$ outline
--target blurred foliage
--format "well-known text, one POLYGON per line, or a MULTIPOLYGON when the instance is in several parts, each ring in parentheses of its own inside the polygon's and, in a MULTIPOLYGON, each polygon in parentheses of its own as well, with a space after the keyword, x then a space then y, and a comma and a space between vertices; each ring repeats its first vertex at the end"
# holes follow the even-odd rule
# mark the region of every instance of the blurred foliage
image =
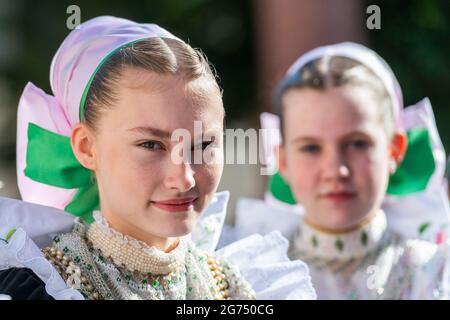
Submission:
POLYGON ((392 68, 398 79, 403 90, 405 105, 413 104, 426 96, 430 98, 435 115, 438 128, 446 151, 450 152, 450 1, 444 0, 428 0, 386 1, 367 1, 367 4, 377 4, 381 10, 381 30, 368 30, 370 46, 382 56, 392 68))

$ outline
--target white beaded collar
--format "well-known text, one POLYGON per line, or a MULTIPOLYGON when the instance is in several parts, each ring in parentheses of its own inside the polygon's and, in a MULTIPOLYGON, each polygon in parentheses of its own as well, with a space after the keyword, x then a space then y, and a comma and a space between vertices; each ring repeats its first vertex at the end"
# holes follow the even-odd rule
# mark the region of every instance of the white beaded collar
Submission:
POLYGON ((93 214, 95 221, 89 228, 87 232, 87 238, 92 244, 94 248, 100 250, 102 254, 111 259, 117 265, 125 268, 130 271, 136 271, 145 274, 163 275, 178 271, 185 264, 185 257, 188 239, 181 238, 177 247, 168 253, 153 247, 149 246, 145 243, 123 234, 111 228, 101 212, 95 211, 93 214))
POLYGON ((338 234, 333 234, 318 230, 306 223, 302 221, 300 229, 293 241, 293 251, 300 253, 307 256, 329 260, 337 259, 340 260, 361 257, 377 248, 385 233, 387 225, 385 213, 380 210, 372 219, 372 220, 360 228, 346 233, 338 234))

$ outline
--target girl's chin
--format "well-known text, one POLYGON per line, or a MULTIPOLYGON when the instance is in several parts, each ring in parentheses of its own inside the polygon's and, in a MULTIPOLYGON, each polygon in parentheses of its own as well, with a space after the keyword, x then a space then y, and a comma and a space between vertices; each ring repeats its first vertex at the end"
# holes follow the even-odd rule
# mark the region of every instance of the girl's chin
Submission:
POLYGON ((175 221, 172 225, 171 223, 170 232, 168 232, 167 231, 168 237, 181 237, 191 233, 194 228, 197 221, 198 220, 194 218, 190 218, 183 221, 175 221))

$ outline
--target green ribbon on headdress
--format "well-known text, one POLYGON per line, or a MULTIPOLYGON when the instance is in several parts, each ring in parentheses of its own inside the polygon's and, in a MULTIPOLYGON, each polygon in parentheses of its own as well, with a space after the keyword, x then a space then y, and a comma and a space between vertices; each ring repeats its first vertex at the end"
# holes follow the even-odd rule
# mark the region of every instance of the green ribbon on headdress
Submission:
POLYGON ((24 171, 24 175, 35 181, 49 185, 66 189, 78 189, 78 190, 71 202, 63 209, 74 215, 82 218, 89 223, 93 222, 92 212, 99 209, 99 198, 97 186, 93 172, 83 167, 76 158, 71 147, 70 138, 50 131, 40 127, 32 123, 29 123, 28 130, 28 142, 26 160, 26 167, 24 171))
MULTIPOLYGON (((401 164, 394 174, 390 176, 387 192, 388 195, 403 196, 425 190, 435 170, 436 166, 430 136, 428 130, 421 128, 413 128, 407 132, 408 142, 408 147, 404 158, 401 164)), ((269 190, 276 199, 288 204, 295 204, 296 202, 289 184, 284 180, 279 172, 273 175, 269 181, 269 190)))

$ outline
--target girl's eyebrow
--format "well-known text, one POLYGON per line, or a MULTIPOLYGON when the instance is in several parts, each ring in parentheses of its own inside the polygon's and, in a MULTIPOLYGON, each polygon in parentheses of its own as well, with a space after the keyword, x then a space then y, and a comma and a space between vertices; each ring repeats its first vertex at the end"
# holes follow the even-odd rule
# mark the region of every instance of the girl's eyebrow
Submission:
MULTIPOLYGON (((299 136, 292 140, 292 143, 306 143, 317 142, 321 141, 321 138, 317 137, 309 136, 299 136)), ((365 132, 361 130, 357 130, 345 134, 339 137, 338 140, 345 140, 356 136, 360 136, 369 137, 368 133, 365 132)))
POLYGON ((300 136, 293 139, 292 143, 311 142, 316 142, 320 140, 319 138, 308 136, 300 136))
POLYGON ((163 130, 147 126, 140 126, 133 128, 127 130, 130 131, 131 131, 145 134, 159 137, 165 139, 170 139, 171 135, 172 134, 168 132, 163 130))
POLYGON ((365 137, 369 136, 368 133, 365 132, 360 130, 355 130, 357 131, 354 131, 344 135, 344 136, 340 138, 343 140, 349 138, 351 138, 355 136, 365 136, 365 137))

